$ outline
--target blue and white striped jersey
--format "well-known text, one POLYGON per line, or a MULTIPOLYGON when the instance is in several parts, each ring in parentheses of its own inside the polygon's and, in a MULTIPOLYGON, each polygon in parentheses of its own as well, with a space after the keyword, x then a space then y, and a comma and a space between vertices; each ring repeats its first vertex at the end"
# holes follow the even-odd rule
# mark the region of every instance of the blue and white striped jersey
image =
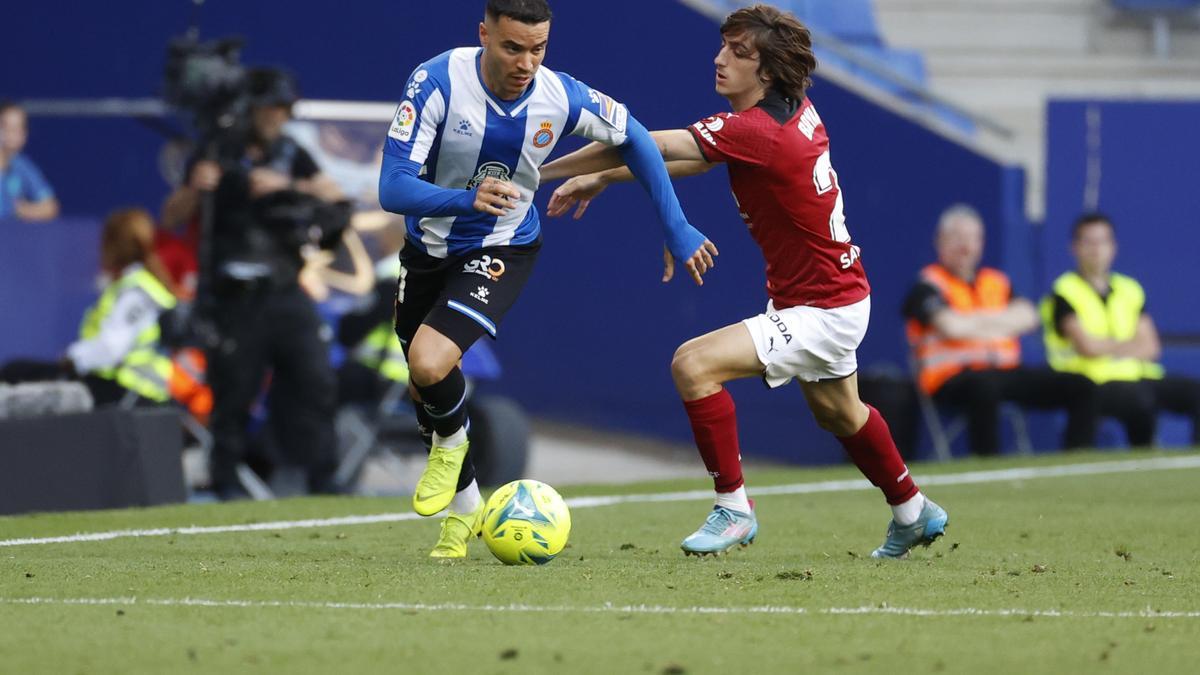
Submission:
POLYGON ((540 236, 540 221, 532 200, 540 182, 540 168, 564 134, 578 135, 610 145, 623 145, 627 139, 628 112, 622 104, 566 75, 541 66, 523 96, 514 101, 501 101, 483 86, 480 70, 481 48, 456 48, 420 65, 412 75, 388 133, 384 152, 419 168, 421 179, 447 189, 472 189, 489 176, 512 182, 522 195, 517 206, 502 218, 482 213, 441 217, 406 216, 408 240, 432 256, 442 258, 490 246, 531 244, 540 236))

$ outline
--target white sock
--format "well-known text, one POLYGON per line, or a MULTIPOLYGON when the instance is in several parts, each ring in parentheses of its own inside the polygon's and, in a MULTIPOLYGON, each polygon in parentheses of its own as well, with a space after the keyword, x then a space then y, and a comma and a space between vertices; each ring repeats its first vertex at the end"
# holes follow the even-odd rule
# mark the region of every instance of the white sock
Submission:
POLYGON ((449 507, 450 512, 460 514, 470 514, 476 509, 482 500, 480 491, 477 483, 474 479, 466 488, 456 493, 449 507))
POLYGON ((917 521, 925 505, 926 500, 923 494, 919 492, 915 496, 901 504, 892 506, 893 518, 896 523, 901 526, 911 525, 917 521))
POLYGON ((750 513, 751 509, 746 491, 744 485, 731 493, 716 493, 716 505, 744 513, 750 513))
POLYGON ((465 426, 448 437, 443 437, 435 432, 434 437, 434 445, 446 448, 455 448, 467 442, 467 432, 465 426))

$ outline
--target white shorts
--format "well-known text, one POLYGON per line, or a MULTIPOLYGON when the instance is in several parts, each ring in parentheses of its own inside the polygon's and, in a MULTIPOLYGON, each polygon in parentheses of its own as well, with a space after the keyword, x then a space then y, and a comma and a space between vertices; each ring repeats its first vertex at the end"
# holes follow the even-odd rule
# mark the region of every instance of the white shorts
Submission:
POLYGON ((765 368, 763 379, 769 387, 775 388, 786 384, 795 378, 805 382, 845 378, 857 370, 856 350, 864 337, 868 326, 870 313, 870 296, 854 304, 834 309, 822 309, 806 306, 799 306, 777 311, 769 302, 766 313, 747 319, 743 323, 748 329, 754 342, 758 358, 765 368))

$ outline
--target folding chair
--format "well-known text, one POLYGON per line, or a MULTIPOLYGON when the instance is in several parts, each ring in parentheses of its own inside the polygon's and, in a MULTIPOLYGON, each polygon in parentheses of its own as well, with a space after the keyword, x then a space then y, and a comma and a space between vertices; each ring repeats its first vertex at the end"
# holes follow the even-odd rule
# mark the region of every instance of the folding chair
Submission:
MULTIPOLYGON (((955 414, 948 423, 944 423, 942 415, 934 401, 917 385, 918 403, 938 461, 946 461, 952 459, 951 446, 955 440, 963 434, 968 426, 965 414, 955 414)), ((1017 452, 1022 455, 1029 455, 1033 452, 1026 419, 1020 407, 1004 401, 999 408, 1000 415, 1008 421, 1013 431, 1017 452)), ((915 355, 909 352, 909 367, 914 378, 918 377, 919 369, 915 355)))

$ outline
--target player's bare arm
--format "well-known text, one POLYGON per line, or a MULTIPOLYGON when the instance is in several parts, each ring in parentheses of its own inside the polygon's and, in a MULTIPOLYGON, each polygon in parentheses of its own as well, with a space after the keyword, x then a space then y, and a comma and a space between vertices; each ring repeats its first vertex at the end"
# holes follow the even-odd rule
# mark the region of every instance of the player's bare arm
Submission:
MULTIPOLYGON (((594 142, 587 146, 543 166, 541 170, 542 181, 549 181, 602 172, 624 166, 624 162, 617 148, 594 142)), ((651 131, 650 134, 656 143, 664 160, 668 162, 687 160, 701 161, 705 160, 694 140, 685 129, 651 131)))
MULTIPOLYGON (((619 182, 628 182, 635 179, 632 173, 626 166, 605 171, 573 177, 557 188, 553 193, 547 208, 547 216, 556 217, 566 214, 574 205, 579 204, 573 219, 580 219, 593 199, 611 184, 619 182)), ((678 160, 666 162, 669 175, 676 178, 702 174, 712 169, 714 164, 701 160, 678 160)))

